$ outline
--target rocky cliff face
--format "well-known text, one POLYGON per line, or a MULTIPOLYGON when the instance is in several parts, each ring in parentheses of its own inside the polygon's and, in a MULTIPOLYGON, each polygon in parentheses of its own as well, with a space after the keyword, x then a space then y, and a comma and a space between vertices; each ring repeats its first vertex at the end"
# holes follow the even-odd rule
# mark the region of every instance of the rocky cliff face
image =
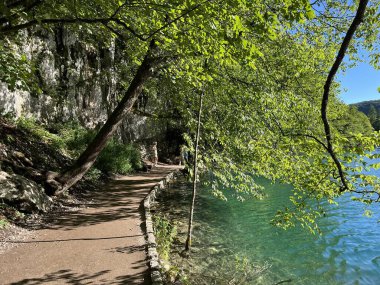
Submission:
POLYGON ((11 92, 4 83, 0 85, 0 107, 2 113, 12 113, 18 116, 28 116, 32 115, 40 120, 45 122, 58 121, 78 120, 87 127, 94 127, 100 122, 104 121, 115 103, 117 95, 117 81, 116 74, 113 70, 115 59, 115 44, 106 47, 91 45, 80 40, 78 33, 73 33, 62 27, 57 27, 52 31, 40 30, 24 35, 25 39, 23 46, 17 47, 18 51, 25 54, 35 65, 35 76, 42 93, 38 94, 32 92, 20 91, 11 92))
MULTIPOLYGON (((14 47, 18 53, 25 54, 34 65, 34 78, 42 92, 24 91, 19 90, 11 91, 6 84, 0 82, 0 114, 12 114, 16 116, 34 117, 38 120, 47 124, 54 122, 79 121, 81 125, 91 129, 103 124, 116 105, 118 100, 122 96, 124 88, 120 82, 120 63, 125 63, 129 60, 124 58, 120 48, 122 44, 114 40, 107 46, 85 40, 79 31, 73 32, 63 27, 56 27, 51 30, 40 29, 32 32, 25 32, 23 44, 14 47)), ((148 145, 154 141, 165 141, 167 134, 166 120, 159 120, 137 115, 129 114, 117 132, 118 137, 127 142, 137 142, 148 145)), ((147 104, 142 97, 140 104, 144 106, 144 111, 151 111, 155 109, 154 103, 147 104)))

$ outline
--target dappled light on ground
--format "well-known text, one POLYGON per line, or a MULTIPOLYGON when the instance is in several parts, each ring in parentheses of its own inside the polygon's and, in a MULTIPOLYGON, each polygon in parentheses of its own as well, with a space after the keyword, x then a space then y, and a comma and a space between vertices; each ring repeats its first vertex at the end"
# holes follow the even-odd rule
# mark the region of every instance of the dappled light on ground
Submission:
POLYGON ((31 239, 10 241, 15 247, 0 255, 0 268, 1 284, 23 284, 27 285, 44 284, 150 284, 150 277, 146 259, 142 201, 153 186, 174 169, 173 168, 161 166, 148 173, 131 176, 125 176, 117 177, 97 192, 92 193, 91 198, 79 210, 65 214, 53 213, 31 239))

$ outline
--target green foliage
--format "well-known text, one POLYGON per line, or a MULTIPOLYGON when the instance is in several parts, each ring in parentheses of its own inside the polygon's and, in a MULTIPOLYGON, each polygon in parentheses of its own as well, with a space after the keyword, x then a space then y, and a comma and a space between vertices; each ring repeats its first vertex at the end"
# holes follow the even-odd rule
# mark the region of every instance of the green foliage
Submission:
MULTIPOLYGON (((223 190, 230 189, 237 191, 238 198, 244 198, 245 194, 260 197, 260 187, 256 185, 254 177, 260 176, 294 185, 293 201, 295 209, 285 209, 279 221, 286 223, 296 220, 313 228, 314 218, 321 210, 311 208, 307 200, 333 199, 340 195, 341 183, 337 176, 335 164, 326 151, 326 142, 319 109, 326 73, 330 68, 343 35, 352 21, 355 5, 342 1, 318 1, 311 4, 305 0, 287 1, 238 1, 166 1, 156 0, 138 3, 114 0, 82 1, 79 6, 75 1, 40 1, 32 10, 25 10, 22 5, 11 8, 6 5, 1 9, 0 16, 6 20, 0 29, 2 47, 6 46, 6 41, 15 42, 15 36, 6 32, 20 24, 31 23, 49 28, 47 19, 72 19, 70 30, 81 35, 85 43, 99 43, 108 47, 116 37, 124 44, 119 53, 124 57, 115 67, 121 80, 120 86, 127 88, 134 71, 141 62, 153 38, 157 46, 152 55, 157 61, 155 77, 151 83, 157 110, 164 112, 169 108, 181 118, 177 121, 188 130, 190 141, 194 138, 196 122, 196 102, 199 92, 204 92, 204 113, 202 119, 202 130, 200 166, 214 173, 213 187, 216 194, 223 197, 223 190), (100 22, 83 21, 79 19, 94 20, 111 15, 112 19, 100 22)), ((380 193, 373 178, 359 173, 365 165, 364 156, 368 156, 380 142, 378 133, 369 133, 368 126, 358 126, 365 121, 358 112, 355 118, 338 101, 338 84, 334 84, 328 112, 329 119, 337 124, 332 124, 332 138, 335 152, 344 165, 343 170, 352 190, 362 186, 365 202, 371 186, 375 193, 380 193), (350 121, 349 125, 338 122, 346 119, 350 121)), ((352 60, 359 45, 373 51, 372 63, 378 66, 379 54, 377 43, 380 23, 378 16, 379 1, 371 1, 366 18, 357 34, 356 41, 348 50, 352 60)), ((138 158, 131 148, 112 141, 102 153, 96 165, 106 171, 129 171, 138 158), (123 154, 129 158, 121 161, 123 154)), ((22 72, 24 64, 17 70, 17 59, 9 53, 0 53, 3 68, 13 67, 6 82, 15 85, 25 77, 22 72)), ((87 133, 79 131, 72 141, 71 149, 78 150, 88 142, 87 133)), ((43 138, 48 135, 38 132, 43 138)))
MULTIPOLYGON (((127 174, 133 172, 133 171, 142 167, 141 156, 139 151, 133 144, 124 144, 112 139, 111 139, 101 153, 98 158, 94 166, 105 173, 110 173, 127 174)), ((84 151, 88 144, 92 141, 96 134, 96 130, 88 130, 75 123, 69 124, 61 127, 59 132, 63 138, 68 149, 73 156, 77 156, 84 151)), ((96 176, 96 172, 92 174, 96 176)))
POLYGON ((370 101, 365 101, 353 104, 353 106, 357 107, 358 110, 366 114, 369 119, 371 124, 376 131, 380 130, 380 118, 378 110, 379 110, 380 106, 380 101, 378 100, 372 100, 370 101))
POLYGON ((17 126, 20 128, 28 131, 39 138, 46 143, 50 144, 58 149, 63 150, 65 147, 65 141, 58 135, 54 134, 50 132, 33 118, 29 118, 21 117, 16 121, 17 126))
POLYGON ((118 142, 112 139, 103 150, 96 161, 95 166, 102 171, 107 173, 108 172, 122 174, 126 174, 131 173, 133 170, 142 168, 141 156, 140 153, 133 145, 129 144, 123 144, 118 142))
POLYGON ((160 216, 156 215, 157 216, 153 216, 154 230, 154 234, 156 238, 157 246, 157 250, 160 256, 163 260, 169 260, 169 256, 172 244, 177 234, 177 229, 176 225, 172 223, 164 216, 160 216))
POLYGON ((7 220, 3 219, 0 218, 0 229, 5 229, 9 224, 9 222, 7 220))
MULTIPOLYGON (((44 26, 48 29, 52 27, 51 19, 60 20, 70 26, 74 33, 80 33, 84 41, 109 46, 116 36, 125 42, 125 51, 128 56, 128 66, 133 67, 139 64, 149 45, 150 40, 154 39, 159 47, 158 55, 170 55, 168 62, 175 56, 176 60, 165 70, 175 76, 181 77, 185 75, 192 85, 199 86, 204 81, 212 80, 212 76, 205 69, 204 62, 210 60, 217 60, 221 65, 226 66, 236 64, 239 58, 244 58, 247 65, 254 67, 257 57, 263 55, 258 44, 262 41, 275 39, 282 26, 289 26, 295 22, 302 22, 315 16, 309 3, 303 0, 285 1, 273 0, 269 5, 264 1, 224 1, 220 2, 208 1, 199 2, 195 0, 181 1, 168 1, 156 0, 148 2, 130 4, 124 1, 115 0, 107 1, 82 1, 79 6, 75 1, 54 1, 40 1, 32 8, 27 10, 23 3, 17 4, 13 7, 4 6, 0 13, 0 19, 5 20, 5 24, 0 27, 0 35, 13 41, 18 27, 22 30, 29 26, 44 26), (107 21, 96 21, 96 19, 108 18, 112 15, 111 19, 107 21), (77 21, 63 21, 68 19, 77 21)), ((11 77, 14 82, 21 78, 16 71, 11 77)))
POLYGON ((92 167, 94 168, 92 168, 86 173, 84 177, 89 180, 91 181, 95 181, 100 179, 102 173, 99 169, 92 167))
POLYGON ((371 125, 370 119, 363 113, 357 110, 356 106, 349 106, 341 105, 343 115, 332 122, 336 129, 343 135, 350 138, 350 134, 358 134, 360 133, 366 135, 370 135, 373 131, 373 124, 371 125))
MULTIPOLYGON (((26 55, 16 50, 14 42, 8 41, 4 41, 0 40, 0 81, 6 83, 9 89, 12 91, 19 89, 28 91, 35 90, 37 85, 34 80, 32 72, 33 68, 26 56, 26 55)), ((16 38, 16 44, 19 42, 16 38)))
POLYGON ((57 125, 56 127, 60 136, 64 141, 67 148, 70 154, 74 157, 79 155, 86 147, 92 140, 96 134, 96 130, 87 129, 75 122, 71 122, 65 124, 57 125))
POLYGON ((372 103, 369 108, 368 117, 369 119, 371 124, 373 125, 378 118, 378 113, 376 109, 372 103))
MULTIPOLYGON (((78 156, 83 151, 96 135, 96 131, 87 129, 74 122, 63 124, 55 125, 54 128, 58 134, 54 134, 50 132, 35 120, 31 118, 19 118, 17 121, 17 126, 30 132, 45 142, 50 144, 61 151, 74 157, 78 156)), ((112 139, 108 143, 99 156, 95 164, 95 167, 106 173, 128 174, 142 167, 141 156, 139 151, 133 144, 124 144, 112 139)), ((94 170, 88 176, 95 178, 101 175, 94 170)))
MULTIPOLYGON (((262 176, 272 180, 289 184, 294 186, 292 200, 294 207, 280 211, 274 221, 276 225, 286 227, 300 223, 311 231, 318 232, 316 221, 324 210, 316 207, 309 201, 325 199, 331 202, 340 195, 341 182, 337 177, 336 167, 326 150, 326 143, 323 125, 320 118, 320 100, 326 78, 325 73, 330 67, 335 57, 337 44, 331 41, 326 47, 326 39, 320 26, 309 27, 306 23, 298 26, 299 30, 288 33, 280 34, 269 42, 261 41, 259 45, 263 56, 256 59, 254 70, 242 59, 228 65, 209 59, 206 72, 212 75, 212 80, 204 80, 201 87, 190 84, 186 78, 170 77, 166 80, 172 82, 171 86, 157 87, 161 96, 167 96, 171 103, 177 107, 189 131, 186 141, 191 151, 196 128, 197 100, 199 92, 204 92, 204 111, 202 118, 200 157, 200 168, 212 172, 212 185, 214 193, 221 198, 226 199, 225 191, 232 190, 240 200, 248 195, 262 198, 262 190, 256 182, 255 177, 262 176)), ((338 85, 334 84, 328 112, 332 127, 334 148, 339 158, 345 165, 344 174, 350 182, 351 190, 364 184, 351 177, 351 173, 360 170, 352 165, 363 166, 365 160, 362 156, 368 155, 379 142, 379 137, 372 130, 367 119, 360 113, 343 105, 338 98, 338 85)), ((366 176, 366 190, 377 183, 366 176)))
POLYGON ((358 110, 364 113, 368 116, 369 115, 369 111, 371 107, 370 108, 371 104, 376 110, 380 108, 380 100, 369 100, 371 101, 367 101, 359 102, 351 105, 356 106, 358 110))

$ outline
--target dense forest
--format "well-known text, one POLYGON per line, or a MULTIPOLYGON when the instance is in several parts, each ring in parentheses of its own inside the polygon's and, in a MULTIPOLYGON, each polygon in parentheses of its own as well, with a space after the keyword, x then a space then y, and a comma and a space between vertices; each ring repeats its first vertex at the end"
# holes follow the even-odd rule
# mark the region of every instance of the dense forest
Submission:
POLYGON ((325 213, 318 201, 325 200, 333 203, 336 198, 346 193, 353 195, 353 199, 368 204, 380 201, 379 179, 361 172, 368 167, 367 159, 379 158, 375 150, 379 143, 380 116, 377 101, 348 106, 339 99, 340 86, 336 79, 337 71, 348 68, 366 52, 372 65, 379 69, 379 1, 304 1, 185 0, 121 1, 87 0, 83 1, 5 0, 0 3, 0 110, 2 114, 0 134, 1 188, 10 190, 0 194, 2 209, 16 207, 25 212, 35 210, 43 211, 51 199, 82 190, 83 186, 112 173, 126 174, 147 168, 144 162, 152 145, 157 145, 160 162, 178 164, 184 154, 188 155, 187 170, 195 185, 204 175, 213 194, 225 200, 231 191, 236 199, 261 198, 264 190, 257 177, 292 185, 291 207, 278 210, 274 224, 286 229, 300 223, 314 233, 318 231, 316 219, 325 213), (32 189, 31 198, 26 202, 26 189, 32 189), (22 195, 14 189, 24 189, 22 195))

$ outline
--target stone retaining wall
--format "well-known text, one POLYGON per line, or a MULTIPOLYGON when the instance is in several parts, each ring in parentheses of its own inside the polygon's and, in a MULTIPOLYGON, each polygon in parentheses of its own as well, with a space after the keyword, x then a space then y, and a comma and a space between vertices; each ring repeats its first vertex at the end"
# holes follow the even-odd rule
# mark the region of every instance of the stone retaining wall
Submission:
POLYGON ((161 190, 166 188, 169 182, 173 180, 179 172, 175 171, 168 175, 155 186, 146 197, 143 202, 144 206, 146 226, 147 253, 150 270, 151 275, 152 285, 163 285, 163 279, 161 275, 159 257, 157 251, 157 245, 156 240, 154 235, 153 224, 152 216, 150 211, 151 203, 153 203, 161 190))

